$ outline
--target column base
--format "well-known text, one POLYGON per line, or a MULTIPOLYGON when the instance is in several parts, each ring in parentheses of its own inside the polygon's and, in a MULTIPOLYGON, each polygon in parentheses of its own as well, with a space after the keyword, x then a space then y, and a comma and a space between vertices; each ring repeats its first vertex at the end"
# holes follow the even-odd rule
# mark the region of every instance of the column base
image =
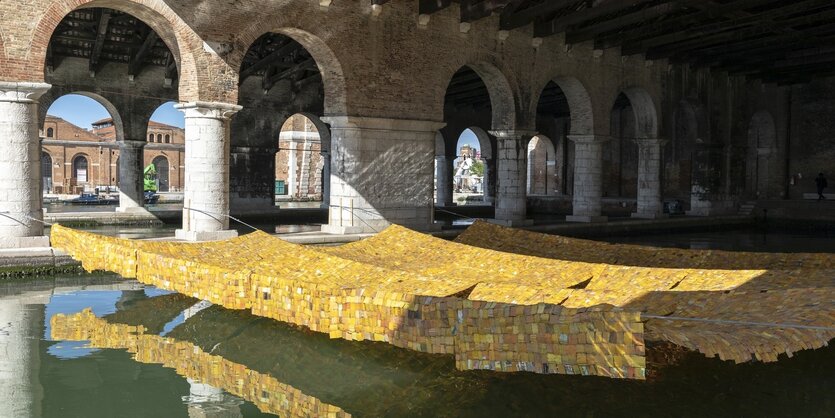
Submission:
POLYGON ((604 223, 608 221, 608 217, 604 216, 597 216, 575 215, 570 215, 565 217, 567 222, 583 223, 604 223))
POLYGON ((238 236, 238 232, 235 230, 209 231, 188 231, 180 229, 175 230, 175 239, 195 242, 198 241, 217 241, 231 239, 238 236))
POLYGON ((136 207, 117 207, 115 211, 115 212, 119 213, 140 214, 149 214, 150 216, 150 212, 144 207, 134 206, 136 207))
POLYGON ((0 249, 36 248, 50 247, 50 241, 48 236, 35 236, 33 237, 0 237, 0 249))
POLYGON ((338 235, 346 235, 361 234, 374 233, 379 232, 373 230, 368 227, 360 226, 349 227, 345 226, 331 225, 326 224, 321 226, 321 231, 322 233, 338 235))
POLYGON ((638 219, 664 219, 669 218, 669 215, 664 213, 640 213, 636 212, 631 214, 631 218, 638 219))
POLYGON ((491 219, 484 219, 486 222, 508 227, 517 227, 532 226, 535 222, 531 219, 513 220, 491 219))

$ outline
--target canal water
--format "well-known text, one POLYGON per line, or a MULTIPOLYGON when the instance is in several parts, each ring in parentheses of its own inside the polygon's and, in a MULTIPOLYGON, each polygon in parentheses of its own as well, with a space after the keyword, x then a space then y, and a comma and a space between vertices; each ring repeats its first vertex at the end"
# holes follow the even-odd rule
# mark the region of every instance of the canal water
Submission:
MULTIPOLYGON (((316 410, 361 417, 622 417, 746 417, 751 416, 832 417, 835 412, 835 348, 832 344, 820 350, 800 352, 774 363, 752 363, 737 365, 667 346, 649 346, 648 381, 617 380, 597 377, 456 371, 452 357, 422 354, 378 343, 331 340, 326 335, 238 311, 230 310, 110 275, 83 275, 0 282, 0 417, 204 417, 317 416, 316 410), (80 318, 87 307, 96 317, 54 330, 55 318, 80 318), (71 335, 83 336, 86 328, 105 336, 92 344, 71 335), (119 334, 119 323, 143 327, 119 334)), ((685 247, 792 251, 798 249, 835 252, 829 237, 808 235, 790 241, 784 236, 762 238, 749 230, 726 233, 665 235, 615 240, 685 247)))

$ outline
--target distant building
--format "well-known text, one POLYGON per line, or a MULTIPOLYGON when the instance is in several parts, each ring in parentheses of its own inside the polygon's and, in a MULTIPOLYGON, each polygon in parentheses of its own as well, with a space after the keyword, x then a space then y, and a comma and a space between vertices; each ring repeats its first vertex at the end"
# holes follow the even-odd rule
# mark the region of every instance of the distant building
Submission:
MULTIPOLYGON (((100 188, 119 186, 119 148, 116 138, 115 126, 110 118, 94 122, 91 130, 86 130, 57 117, 48 115, 41 132, 42 144, 42 156, 41 165, 44 193, 75 194, 100 188)), ((151 121, 145 138, 148 142, 144 150, 144 165, 155 164, 159 180, 159 191, 182 191, 184 163, 184 130, 176 127, 151 121)))
POLYGON ((319 132, 314 124, 306 117, 300 114, 296 114, 289 118, 282 127, 279 139, 279 148, 276 154, 276 170, 275 175, 277 183, 276 195, 279 199, 294 200, 322 200, 323 186, 323 170, 325 162, 321 154, 322 146, 319 132))

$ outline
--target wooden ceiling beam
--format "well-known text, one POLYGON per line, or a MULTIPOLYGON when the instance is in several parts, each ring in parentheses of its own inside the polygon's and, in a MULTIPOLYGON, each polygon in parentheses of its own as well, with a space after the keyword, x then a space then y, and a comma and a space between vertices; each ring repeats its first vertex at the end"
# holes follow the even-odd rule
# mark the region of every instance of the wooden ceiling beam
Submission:
POLYGON ((505 30, 510 30, 519 28, 530 24, 548 14, 574 6, 580 2, 577 0, 545 0, 525 8, 524 5, 531 0, 516 0, 508 3, 505 7, 500 18, 500 29, 505 30))
POLYGON ((303 47, 299 43, 291 41, 280 47, 268 55, 264 57, 250 66, 242 70, 240 74, 240 80, 244 80, 249 77, 267 68, 272 63, 278 61, 287 55, 303 47))
POLYGON ((460 4, 460 18, 461 22, 472 22, 490 16, 496 10, 503 8, 507 2, 499 0, 459 0, 460 4))
MULTIPOLYGON (((569 19, 574 15, 579 15, 584 12, 573 13, 565 18, 566 22, 561 24, 554 23, 552 29, 561 32, 567 30, 566 37, 566 43, 572 44, 592 40, 598 35, 640 23, 651 24, 650 21, 659 17, 676 13, 704 0, 677 0, 639 9, 621 16, 604 21, 595 23, 581 29, 575 29, 569 28, 569 22, 577 21, 573 25, 579 25, 589 20, 604 16, 591 13, 595 8, 587 9, 590 18, 581 20, 577 18, 569 19)), ((629 9, 634 6, 634 1, 619 0, 603 4, 614 6, 618 4, 622 7, 607 14, 629 9)))
POLYGON ((89 70, 94 73, 96 72, 99 66, 99 59, 107 37, 108 31, 108 27, 111 16, 111 9, 102 9, 100 12, 94 46, 90 55, 89 70))
MULTIPOLYGON (((289 78, 292 76, 304 71, 314 69, 318 70, 315 60, 311 57, 297 64, 286 70, 268 77, 264 76, 263 84, 264 90, 268 91, 280 80, 289 78)), ((290 80, 294 82, 298 80, 290 80)))
POLYGON ((715 21, 716 17, 726 16, 738 11, 753 8, 775 2, 775 0, 738 0, 708 8, 704 8, 700 11, 659 21, 651 24, 643 25, 634 29, 623 32, 617 32, 595 38, 595 48, 604 49, 636 42, 669 33, 678 33, 697 25, 704 24, 708 21, 715 21))
POLYGON ((419 0, 419 14, 426 15, 430 15, 444 9, 448 8, 452 4, 452 0, 419 0))
POLYGON ((128 73, 131 76, 137 76, 140 72, 149 54, 159 38, 155 32, 149 28, 148 32, 142 44, 132 58, 129 64, 128 73))
POLYGON ((735 19, 698 26, 681 31, 673 32, 634 43, 625 43, 622 47, 622 54, 629 55, 650 51, 654 51, 652 55, 656 57, 664 57, 671 50, 677 50, 692 49, 693 45, 703 45, 713 42, 722 42, 732 39, 740 39, 774 32, 782 28, 814 23, 820 20, 827 19, 829 15, 816 12, 819 8, 832 6, 831 0, 806 0, 780 7, 742 19, 735 19), (799 17, 785 18, 798 13, 803 14, 799 17))

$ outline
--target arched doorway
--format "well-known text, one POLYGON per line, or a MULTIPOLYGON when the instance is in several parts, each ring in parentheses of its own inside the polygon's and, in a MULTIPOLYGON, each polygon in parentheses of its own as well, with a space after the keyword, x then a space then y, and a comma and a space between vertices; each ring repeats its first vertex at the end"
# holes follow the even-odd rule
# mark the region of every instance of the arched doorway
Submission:
POLYGON ((46 152, 42 152, 41 165, 42 185, 42 189, 43 193, 52 193, 53 187, 53 180, 52 159, 50 155, 46 152))
POLYGON ((154 165, 157 175, 157 190, 160 192, 168 192, 170 189, 170 183, 169 179, 170 173, 169 160, 164 156, 158 156, 153 159, 152 164, 154 165))
POLYGON ((638 175, 638 148, 634 141, 636 137, 636 124, 635 109, 626 94, 620 93, 615 101, 610 114, 610 130, 612 139, 603 149, 603 196, 630 199, 637 199, 638 175))
MULTIPOLYGON (((239 103, 243 108, 232 121, 232 158, 230 162, 231 206, 236 209, 260 207, 263 211, 288 201, 307 202, 301 206, 329 206, 331 171, 330 127, 321 120, 327 108, 338 109, 343 105, 344 95, 342 91, 339 65, 322 41, 310 34, 295 30, 282 30, 262 34, 251 44, 241 63, 239 90, 239 103)), ((320 224, 323 213, 310 212, 313 216, 305 221, 320 224)))
POLYGON ((486 132, 477 127, 471 127, 463 131, 458 138, 455 157, 453 161, 453 200, 460 205, 487 205, 492 204, 492 198, 489 161, 492 155, 490 140, 486 132))
POLYGON ((279 134, 278 149, 275 156, 275 191, 276 201, 311 201, 322 202, 329 182, 329 170, 326 170, 326 164, 330 162, 327 157, 327 146, 324 142, 322 132, 327 133, 327 129, 316 117, 303 114, 295 114, 286 120, 282 126, 279 134))
POLYGON ((543 195, 547 196, 556 195, 560 185, 558 184, 557 167, 555 147, 549 138, 543 135, 537 135, 531 139, 528 145, 528 164, 527 168, 528 172, 527 191, 527 195, 543 195))
POLYGON ((84 189, 90 179, 88 169, 89 168, 88 159, 85 155, 78 155, 73 158, 72 165, 72 179, 73 193, 84 189))
POLYGON ((44 107, 43 114, 43 125, 46 131, 52 130, 53 137, 43 139, 42 150, 53 155, 56 163, 54 180, 50 188, 59 193, 79 193, 78 186, 86 185, 89 189, 98 188, 103 189, 114 184, 111 179, 116 177, 113 164, 117 153, 113 144, 125 138, 122 121, 113 103, 98 94, 81 91, 63 95, 59 86, 55 92, 50 91, 41 101, 44 107), (83 176, 79 177, 74 167, 74 155, 83 155, 88 165, 83 176), (73 151, 66 153, 67 148, 73 151))
MULTIPOLYGON (((436 176, 436 180, 441 179, 439 186, 449 193, 448 203, 459 205, 465 204, 492 205, 494 201, 497 169, 493 151, 495 139, 486 132, 495 125, 505 123, 504 119, 498 121, 494 120, 498 116, 494 106, 492 90, 502 90, 493 85, 491 90, 486 83, 500 83, 495 78, 500 77, 486 65, 463 66, 451 77, 444 99, 444 119, 446 126, 440 130, 445 143, 446 176, 436 176)), ((495 104, 500 108, 512 113, 512 103, 495 104)), ((496 92, 497 100, 501 94, 496 92)), ((503 119, 508 114, 502 114, 503 119)))

